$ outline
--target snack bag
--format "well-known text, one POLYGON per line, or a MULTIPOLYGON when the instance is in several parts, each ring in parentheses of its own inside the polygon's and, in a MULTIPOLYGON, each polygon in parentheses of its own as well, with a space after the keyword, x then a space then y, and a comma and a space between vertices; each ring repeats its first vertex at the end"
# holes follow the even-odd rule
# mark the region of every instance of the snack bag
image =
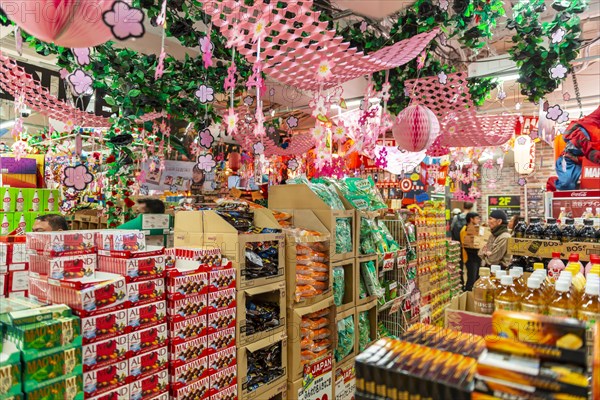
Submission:
POLYGON ((337 306, 341 306, 342 304, 344 293, 344 267, 335 267, 333 270, 333 288, 334 304, 337 306))

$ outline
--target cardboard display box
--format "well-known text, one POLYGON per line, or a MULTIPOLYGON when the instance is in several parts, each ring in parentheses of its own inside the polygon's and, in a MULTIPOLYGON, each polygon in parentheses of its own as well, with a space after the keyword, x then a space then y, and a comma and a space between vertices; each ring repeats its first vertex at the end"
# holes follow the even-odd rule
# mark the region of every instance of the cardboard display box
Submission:
POLYGON ((357 354, 361 352, 359 344, 360 340, 359 339, 360 336, 359 331, 358 324, 360 313, 366 312, 368 316, 369 326, 369 335, 370 341, 365 345, 365 349, 374 342, 377 338, 377 330, 378 318, 377 301, 375 300, 369 303, 361 305, 356 307, 356 314, 357 326, 355 331, 356 341, 355 348, 357 354))
POLYGON ((354 233, 351 233, 352 247, 352 251, 344 253, 337 253, 335 244, 336 242, 336 219, 341 218, 346 218, 350 219, 350 226, 353 231, 355 228, 355 212, 353 209, 339 210, 334 210, 326 203, 306 185, 301 184, 297 185, 283 185, 271 186, 269 189, 269 207, 276 210, 295 209, 312 210, 316 216, 331 234, 331 262, 339 261, 354 257, 357 250, 357 244, 354 233))
POLYGON ((369 296, 367 292, 367 297, 363 298, 359 298, 360 294, 360 283, 362 279, 361 272, 361 264, 371 261, 375 261, 374 262, 377 267, 378 259, 378 255, 372 255, 370 256, 363 256, 356 259, 356 265, 354 278, 355 284, 355 304, 357 307, 377 300, 377 296, 369 296))
POLYGON ((579 253, 580 261, 585 262, 589 261, 591 254, 600 254, 600 243, 575 242, 563 243, 559 241, 535 239, 515 238, 510 237, 508 243, 508 253, 513 255, 520 256, 547 258, 552 258, 552 253, 557 252, 561 253, 561 259, 567 259, 571 253, 579 253))
POLYGON ((236 336, 237 342, 241 347, 250 344, 268 337, 276 337, 286 330, 286 287, 285 282, 278 282, 263 286, 242 290, 237 293, 237 313, 236 336), (249 300, 264 302, 277 303, 279 306, 279 325, 268 330, 248 335, 246 332, 246 318, 247 320, 246 303, 249 300))
POLYGON ((336 313, 335 320, 335 325, 333 331, 333 344, 334 354, 337 347, 339 341, 337 324, 344 319, 348 317, 352 317, 354 324, 354 334, 355 336, 352 351, 341 360, 337 361, 335 355, 333 359, 334 367, 345 363, 349 360, 354 358, 357 353, 357 342, 356 338, 358 335, 358 322, 356 310, 357 309, 353 308, 341 313, 336 313))
MULTIPOLYGON (((231 225, 214 211, 186 211, 177 213, 175 219, 175 233, 174 243, 176 247, 186 247, 219 248, 224 257, 231 260, 238 273, 236 281, 238 290, 267 284, 284 280, 285 252, 285 235, 280 233, 268 234, 241 234, 231 225), (246 260, 245 252, 247 243, 268 241, 277 242, 279 254, 278 259, 278 271, 276 275, 252 279, 247 279, 244 273, 246 260)), ((261 228, 281 229, 270 210, 262 209, 254 209, 254 225, 261 228)))
POLYGON ((465 292, 460 295, 453 297, 450 303, 445 310, 445 320, 444 327, 467 333, 471 333, 481 336, 492 334, 492 315, 482 314, 474 312, 474 300, 472 292, 465 292))
POLYGON ((358 289, 358 284, 356 281, 356 276, 357 263, 356 259, 352 259, 348 260, 335 262, 331 266, 331 270, 332 282, 333 280, 333 269, 337 267, 344 269, 344 294, 342 298, 342 303, 340 306, 336 306, 337 312, 342 312, 355 307, 355 299, 359 296, 355 293, 358 289))
POLYGON ((333 372, 334 384, 334 391, 333 398, 336 400, 345 400, 350 399, 355 395, 356 385, 356 380, 355 359, 353 358, 337 366, 336 367, 333 372))
MULTIPOLYGON (((300 361, 302 352, 301 345, 302 318, 307 315, 324 309, 329 308, 329 314, 326 318, 330 321, 328 327, 331 333, 330 339, 332 343, 331 356, 335 347, 335 331, 334 323, 336 316, 335 308, 332 295, 326 299, 318 303, 308 306, 300 308, 288 308, 288 318, 287 325, 288 345, 287 349, 290 362, 288 366, 288 380, 292 382, 302 378, 304 373, 304 369, 300 361)), ((354 312, 354 309, 348 311, 354 312)), ((320 359, 314 361, 317 363, 320 359)))
POLYGON ((277 336, 268 337, 249 345, 238 349, 237 359, 238 363, 237 373, 238 379, 238 396, 242 399, 264 399, 268 398, 268 393, 273 393, 273 388, 285 387, 288 378, 287 373, 288 358, 287 343, 287 337, 284 331, 277 336), (248 367, 248 359, 249 353, 253 353, 257 351, 271 346, 278 343, 281 347, 281 365, 284 373, 279 377, 264 385, 260 386, 254 390, 250 391, 247 385, 248 367))
POLYGON ((477 249, 481 249, 488 241, 491 234, 489 227, 479 226, 467 226, 466 233, 464 240, 464 247, 469 248, 477 249))
MULTIPOLYGON (((299 379, 293 382, 288 382, 288 399, 301 400, 332 399, 333 395, 334 385, 332 365, 332 357, 330 356, 320 362, 313 364, 310 371, 310 379, 299 379)), ((350 396, 344 399, 350 399, 350 396)))

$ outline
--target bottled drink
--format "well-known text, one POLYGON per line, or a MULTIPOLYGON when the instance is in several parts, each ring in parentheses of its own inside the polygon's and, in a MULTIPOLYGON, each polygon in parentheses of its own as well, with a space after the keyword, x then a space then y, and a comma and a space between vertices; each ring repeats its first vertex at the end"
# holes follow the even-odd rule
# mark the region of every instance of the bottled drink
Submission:
POLYGON ((546 305, 551 298, 554 291, 553 282, 550 281, 546 274, 546 270, 536 270, 532 275, 540 280, 540 290, 542 293, 542 295, 546 305))
POLYGON ((545 266, 545 263, 543 259, 538 257, 526 257, 525 260, 525 266, 524 271, 531 272, 534 270, 534 266, 537 264, 541 264, 545 266))
POLYGON ((38 190, 35 190, 34 193, 32 200, 32 206, 31 211, 36 212, 38 212, 40 209, 40 201, 39 197, 38 190))
POLYGON ((561 231, 556 222, 556 219, 552 218, 548 218, 546 226, 544 230, 544 239, 547 240, 560 240, 562 239, 562 235, 561 231))
POLYGON ((520 307, 520 295, 516 291, 513 285, 513 280, 511 276, 505 275, 501 277, 501 284, 502 286, 500 291, 496 293, 494 303, 496 310, 519 311, 520 307))
POLYGON ((554 283, 560 274, 566 267, 562 260, 560 259, 561 253, 559 252, 552 252, 552 259, 548 265, 548 275, 554 283))
MULTIPOLYGON (((569 257, 567 266, 569 266, 569 264, 575 264, 579 266, 580 267, 579 269, 582 274, 585 272, 584 266, 583 265, 579 260, 579 254, 575 253, 571 253, 569 257)), ((575 273, 573 270, 573 275, 575 275, 575 273)), ((575 267, 570 267, 573 268, 575 267)))
POLYGON ((595 265, 599 265, 600 267, 600 255, 592 254, 594 255, 590 255, 590 260, 586 266, 585 269, 585 276, 587 277, 594 264, 595 265))
POLYGON ((485 314, 492 314, 494 310, 494 301, 495 287, 490 278, 490 269, 485 267, 479 267, 479 274, 480 278, 473 284, 474 308, 475 312, 485 314))
POLYGON ((21 214, 18 225, 18 227, 24 231, 26 230, 26 224, 25 215, 23 214, 21 214))
POLYGON ((582 213, 582 218, 586 219, 593 218, 593 216, 594 216, 592 211, 592 207, 587 207, 583 214, 582 213))
POLYGON ((591 325, 596 321, 600 321, 600 299, 599 295, 600 287, 599 281, 595 279, 587 282, 585 292, 582 299, 578 314, 579 319, 587 322, 591 325))
POLYGON ((541 223, 541 219, 536 217, 530 219, 530 223, 525 232, 525 236, 526 238, 535 239, 543 239, 544 229, 541 223))
POLYGON ((521 311, 526 312, 541 314, 545 314, 545 302, 544 295, 541 289, 541 283, 540 278, 535 276, 531 276, 527 281, 527 290, 524 295, 521 302, 521 311))
POLYGON ((15 208, 17 212, 23 212, 24 210, 24 199, 23 194, 21 189, 20 189, 17 196, 16 200, 16 204, 15 208))
POLYGON ((548 304, 548 314, 552 316, 563 317, 576 317, 576 310, 575 305, 569 290, 569 281, 560 278, 556 283, 555 288, 555 292, 553 300, 548 304))
POLYGON ((560 207, 560 213, 558 219, 561 221, 565 221, 566 217, 567 219, 566 207, 560 207))
POLYGON ((596 232, 593 226, 594 222, 590 219, 584 219, 583 223, 584 225, 579 231, 577 235, 577 239, 582 242, 591 242, 596 243, 596 232))
POLYGON ((518 222, 517 223, 513 228, 513 237, 518 238, 523 238, 525 237, 525 233, 527 229, 527 225, 526 221, 522 218, 519 218, 518 222))
POLYGON ((491 279, 492 283, 495 287, 496 289, 496 293, 498 293, 501 287, 501 277, 505 275, 507 275, 506 271, 499 269, 495 271, 494 270, 494 275, 491 279))
POLYGON ((8 188, 5 188, 5 191, 3 197, 3 212, 10 212, 11 204, 11 199, 10 195, 9 190, 8 188))
POLYGON ((572 218, 566 218, 563 226, 561 231, 562 237, 562 242, 566 243, 569 242, 575 241, 578 232, 575 226, 575 220, 572 218))
POLYGON ((55 211, 55 201, 53 191, 50 191, 49 194, 47 202, 47 211, 55 211))
POLYGON ((522 295, 526 289, 526 284, 522 277, 523 276, 523 272, 522 268, 518 267, 514 267, 508 271, 513 280, 513 284, 515 289, 517 293, 521 293, 522 295))
POLYGON ((7 235, 8 235, 10 225, 7 216, 6 212, 3 216, 3 219, 1 224, 0 235, 4 236, 7 235))

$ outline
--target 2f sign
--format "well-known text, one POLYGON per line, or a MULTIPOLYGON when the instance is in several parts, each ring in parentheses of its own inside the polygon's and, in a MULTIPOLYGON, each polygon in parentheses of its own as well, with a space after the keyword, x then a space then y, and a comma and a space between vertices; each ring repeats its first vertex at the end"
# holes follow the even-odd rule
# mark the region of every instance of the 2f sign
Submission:
POLYGON ((500 207, 504 207, 509 206, 511 202, 511 198, 509 197, 500 197, 498 200, 498 204, 500 207))

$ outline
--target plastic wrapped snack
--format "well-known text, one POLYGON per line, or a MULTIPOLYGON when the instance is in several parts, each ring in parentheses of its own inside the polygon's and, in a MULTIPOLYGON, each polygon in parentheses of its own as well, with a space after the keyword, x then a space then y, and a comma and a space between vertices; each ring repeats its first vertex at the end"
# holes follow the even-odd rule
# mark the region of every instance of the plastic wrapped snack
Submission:
POLYGON ((349 218, 336 218, 336 241, 336 253, 338 254, 352 252, 352 232, 350 220, 349 218))
POLYGON ((368 178, 354 178, 350 177, 343 180, 343 184, 348 190, 342 190, 345 197, 359 209, 372 210, 386 209, 387 207, 379 191, 375 186, 373 179, 369 176, 368 178))
POLYGON ((370 336, 370 323, 368 313, 368 311, 364 311, 359 313, 358 319, 359 329, 359 352, 365 351, 365 349, 372 340, 370 336))
POLYGON ((368 297, 368 295, 362 274, 360 274, 359 279, 359 299, 363 299, 367 297, 368 297))
POLYGON ((372 254, 376 253, 376 249, 373 240, 372 232, 373 230, 373 225, 369 222, 373 222, 367 218, 361 218, 360 237, 360 253, 365 255, 368 254, 372 254))
POLYGON ((375 296, 379 298, 384 297, 385 291, 379 281, 377 273, 377 268, 372 260, 361 264, 361 275, 363 278, 367 291, 371 296, 375 296))
POLYGON ((337 362, 341 361, 353 351, 355 339, 355 334, 354 317, 355 316, 351 315, 337 322, 337 329, 338 339, 337 346, 335 350, 335 358, 337 362))
POLYGON ((383 236, 387 243, 390 252, 391 251, 396 251, 400 250, 400 247, 396 240, 394 239, 389 230, 387 226, 383 221, 379 220, 377 223, 380 230, 383 236))
POLYGON ((333 270, 333 290, 334 304, 337 306, 341 306, 343 301, 344 293, 344 267, 335 267, 333 270))

